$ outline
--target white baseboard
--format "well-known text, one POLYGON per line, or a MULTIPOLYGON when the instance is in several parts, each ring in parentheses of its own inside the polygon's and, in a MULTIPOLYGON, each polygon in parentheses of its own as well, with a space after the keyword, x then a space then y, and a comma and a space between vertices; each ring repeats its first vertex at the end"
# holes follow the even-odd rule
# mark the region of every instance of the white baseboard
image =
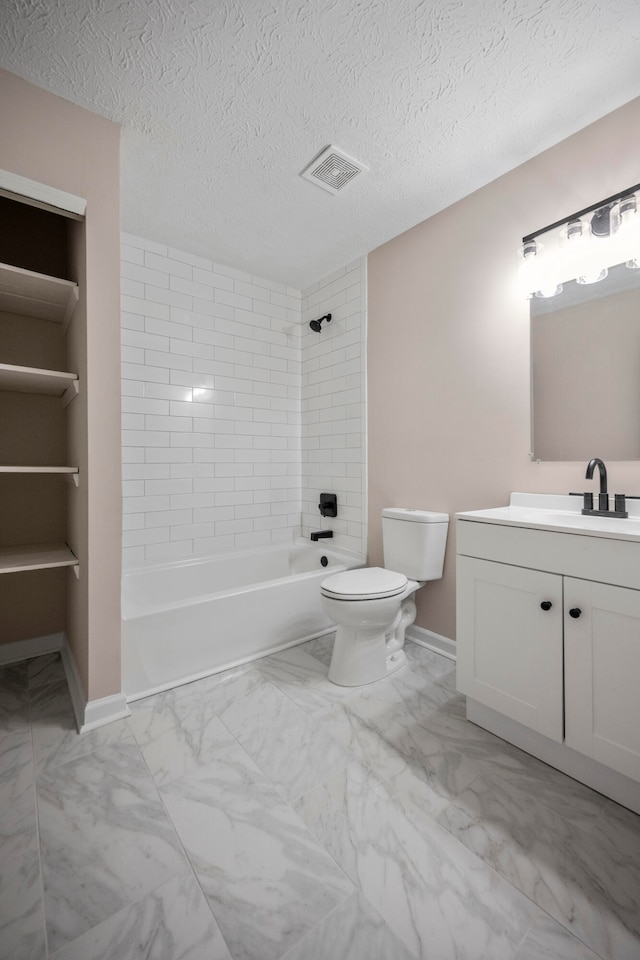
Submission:
POLYGON ((9 664, 60 651, 64 644, 64 634, 61 632, 52 634, 8 643, 0 645, 0 665, 9 664))
POLYGON ((121 693, 94 700, 86 700, 83 685, 79 675, 77 667, 66 638, 60 651, 71 698, 77 727, 80 734, 84 733, 116 720, 125 718, 130 715, 125 696, 121 693))
POLYGON ((130 713, 124 694, 120 693, 107 697, 91 701, 86 701, 83 684, 80 679, 79 673, 65 634, 61 632, 0 645, 0 666, 9 664, 56 652, 60 652, 73 707, 75 718, 79 733, 83 733, 113 721, 127 717, 130 713))
POLYGON ((455 641, 414 624, 406 630, 406 637, 412 641, 452 660, 456 661, 456 645, 455 641))
POLYGON ((87 702, 85 706, 84 721, 78 728, 81 734, 117 720, 130 716, 130 710, 127 704, 126 698, 123 693, 117 694, 87 702))

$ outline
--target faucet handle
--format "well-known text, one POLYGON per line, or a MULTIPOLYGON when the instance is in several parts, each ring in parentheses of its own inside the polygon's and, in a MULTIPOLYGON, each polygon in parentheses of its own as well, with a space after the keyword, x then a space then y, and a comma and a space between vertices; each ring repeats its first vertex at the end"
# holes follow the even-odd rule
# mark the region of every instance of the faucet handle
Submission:
POLYGON ((594 503, 593 494, 591 491, 585 491, 583 492, 570 492, 568 496, 579 496, 583 497, 583 511, 593 511, 594 507, 594 503))

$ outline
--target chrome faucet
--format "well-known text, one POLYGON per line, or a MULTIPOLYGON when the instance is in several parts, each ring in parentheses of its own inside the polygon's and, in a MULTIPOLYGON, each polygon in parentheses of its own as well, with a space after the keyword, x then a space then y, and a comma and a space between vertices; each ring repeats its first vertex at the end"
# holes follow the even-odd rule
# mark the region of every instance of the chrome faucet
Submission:
POLYGON ((598 500, 598 510, 605 513, 609 508, 609 497, 607 489, 607 472, 604 462, 599 458, 592 458, 589 462, 587 466, 585 475, 586 479, 592 479, 596 467, 598 468, 600 476, 600 490, 598 500))

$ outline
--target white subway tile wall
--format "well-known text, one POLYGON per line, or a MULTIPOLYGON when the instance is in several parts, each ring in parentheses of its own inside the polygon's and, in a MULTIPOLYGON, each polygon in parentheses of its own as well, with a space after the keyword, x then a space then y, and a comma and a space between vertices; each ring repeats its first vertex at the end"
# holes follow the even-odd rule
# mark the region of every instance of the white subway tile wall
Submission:
POLYGON ((364 362, 365 324, 365 261, 359 262, 304 293, 129 234, 122 235, 122 355, 123 543, 125 563, 182 558, 280 542, 320 528, 316 501, 321 488, 338 493, 339 517, 333 524, 336 544, 364 552, 366 543, 364 362), (308 321, 325 305, 335 318, 319 337, 308 329, 308 321))
POLYGON ((362 258, 304 291, 302 297, 302 528, 305 538, 312 530, 329 529, 333 531, 335 545, 366 554, 367 533, 366 458, 366 258, 362 258), (321 518, 318 508, 319 492, 337 493, 339 516, 335 519, 321 518), (326 314, 331 312, 331 321, 323 323, 320 334, 310 330, 309 322, 326 314))

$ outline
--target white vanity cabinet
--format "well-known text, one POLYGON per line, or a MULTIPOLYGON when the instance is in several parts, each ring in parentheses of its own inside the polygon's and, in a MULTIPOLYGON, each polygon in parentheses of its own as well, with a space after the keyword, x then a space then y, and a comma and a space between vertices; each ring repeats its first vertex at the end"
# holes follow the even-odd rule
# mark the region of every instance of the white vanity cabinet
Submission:
POLYGON ((565 692, 565 743, 576 750, 631 778, 640 781, 640 591, 565 577, 564 585, 566 610, 581 610, 579 619, 566 618, 564 634, 565 692))
POLYGON ((468 718, 633 808, 640 808, 640 541, 478 521, 470 513, 457 518, 457 686, 467 697, 468 718))
POLYGON ((563 738, 562 676, 563 672, 562 609, 562 577, 552 574, 460 555, 457 562, 458 594, 457 640, 458 647, 457 678, 459 691, 554 740, 561 742, 563 738))

